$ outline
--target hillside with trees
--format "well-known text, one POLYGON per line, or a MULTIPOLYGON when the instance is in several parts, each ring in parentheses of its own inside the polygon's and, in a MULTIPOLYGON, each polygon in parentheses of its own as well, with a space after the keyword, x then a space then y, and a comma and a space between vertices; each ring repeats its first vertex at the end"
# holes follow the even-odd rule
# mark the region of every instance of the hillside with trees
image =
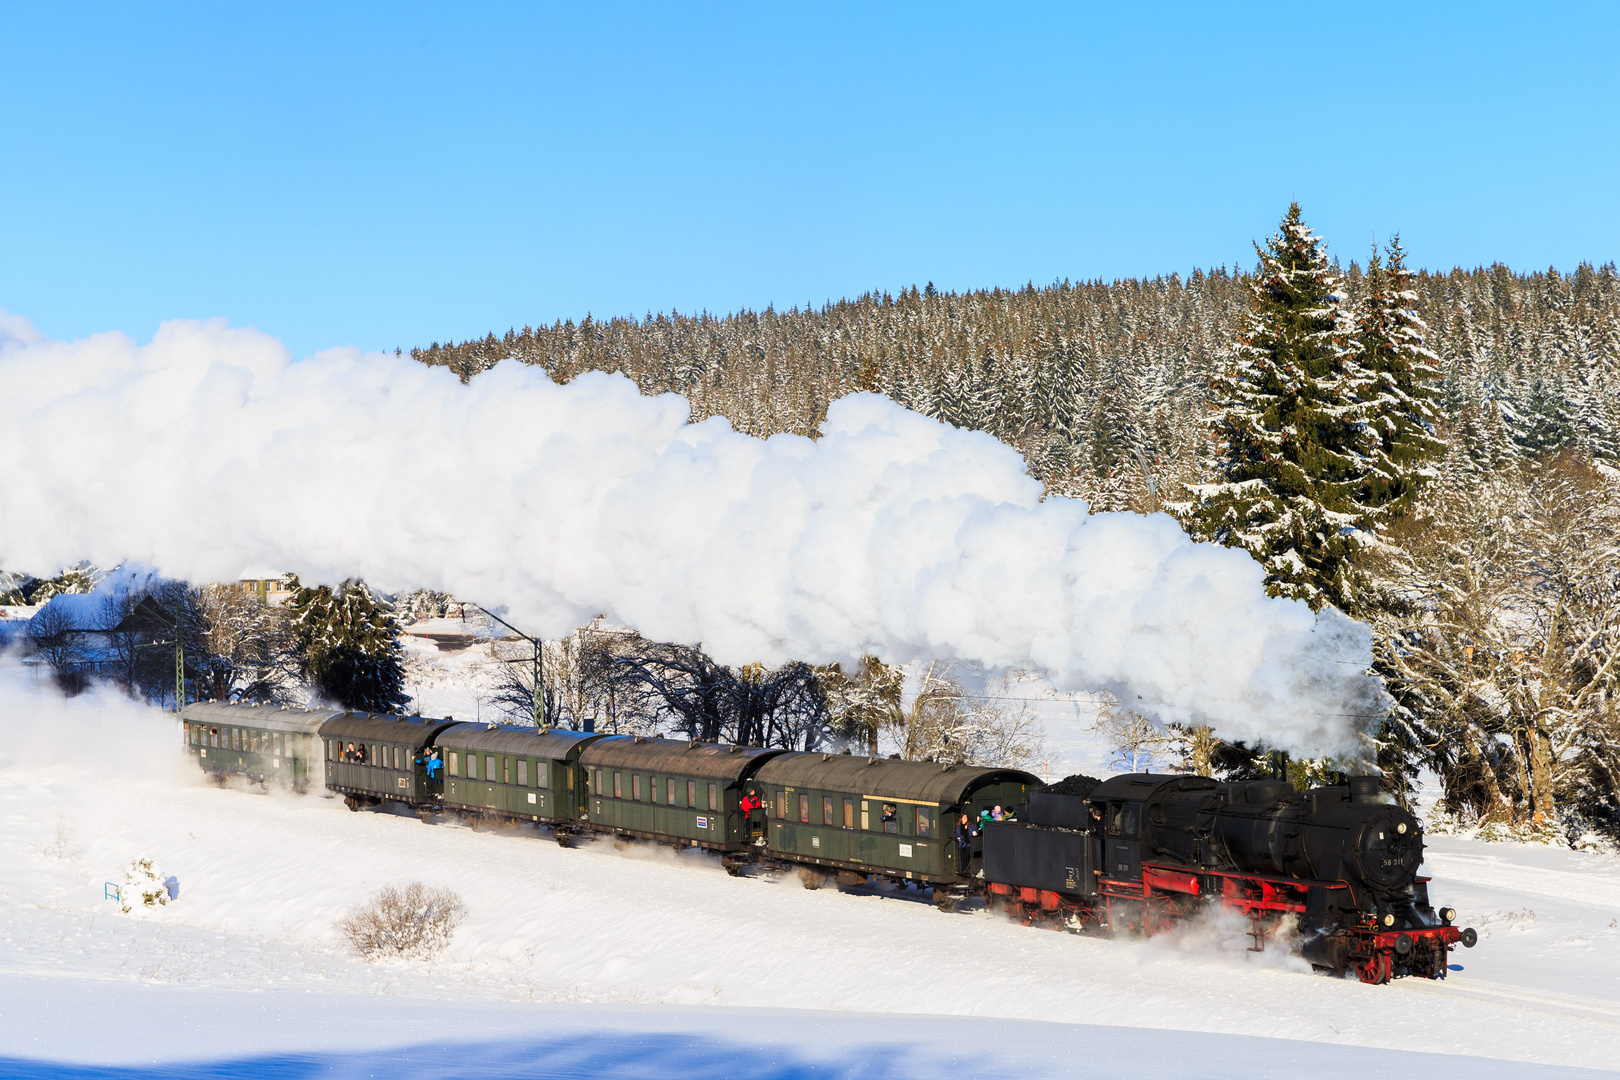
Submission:
MULTIPOLYGON (((1340 608, 1375 627, 1377 665, 1396 702, 1375 744, 1393 794, 1409 799, 1421 769, 1439 777, 1442 807, 1465 823, 1549 836, 1620 832, 1620 718, 1616 704, 1620 585, 1620 277, 1614 264, 1520 274, 1502 265, 1443 273, 1410 270, 1399 239, 1346 266, 1330 256, 1293 206, 1252 269, 955 293, 912 287, 807 309, 570 321, 411 351, 420 362, 447 366, 465 381, 506 358, 541 366, 561 382, 589 369, 624 373, 646 392, 677 392, 691 400, 694 419, 723 414, 741 432, 813 434, 831 399, 867 389, 954 425, 985 430, 1019 449, 1049 493, 1084 497, 1094 510, 1171 511, 1194 536, 1246 549, 1265 566, 1271 592, 1340 608)), ((1239 776, 1260 767, 1259 747, 1224 746, 1196 731, 1152 735, 1190 766, 1239 776)), ((1297 763, 1301 779, 1335 763, 1297 763)))

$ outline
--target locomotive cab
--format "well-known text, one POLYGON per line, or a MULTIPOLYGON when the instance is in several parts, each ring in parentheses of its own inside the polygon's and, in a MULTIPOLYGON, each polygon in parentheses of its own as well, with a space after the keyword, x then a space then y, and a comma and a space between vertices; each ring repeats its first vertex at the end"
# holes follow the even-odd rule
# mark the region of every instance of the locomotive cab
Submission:
POLYGON ((1140 849, 1141 845, 1141 827, 1144 807, 1143 803, 1114 801, 1102 804, 1103 838, 1105 857, 1103 864, 1105 876, 1119 880, 1137 880, 1141 873, 1140 849))

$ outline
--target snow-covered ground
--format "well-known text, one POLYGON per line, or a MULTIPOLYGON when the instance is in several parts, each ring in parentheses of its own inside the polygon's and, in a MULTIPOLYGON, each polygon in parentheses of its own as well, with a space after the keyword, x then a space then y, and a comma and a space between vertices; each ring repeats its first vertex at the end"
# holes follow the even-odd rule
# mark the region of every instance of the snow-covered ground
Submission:
POLYGON ((731 879, 706 855, 600 842, 565 851, 534 829, 482 831, 381 813, 348 813, 337 799, 212 788, 185 767, 171 719, 111 697, 55 700, 0 674, 0 866, 0 1073, 7 1076, 333 1075, 480 1076, 1298 1076, 1303 1075, 1569 1077, 1620 1069, 1620 858, 1436 836, 1428 859, 1436 899, 1454 905, 1482 937, 1443 984, 1404 980, 1383 988, 1313 975, 1288 956, 1248 954, 1241 926, 1209 926, 1176 940, 1110 941, 1021 927, 979 910, 945 916, 914 891, 805 889, 790 875, 731 879), (417 879, 457 890, 467 913, 448 948, 434 961, 364 964, 337 941, 333 920, 382 886, 417 879), (141 853, 179 880, 179 900, 154 912, 123 916, 102 891, 141 853))

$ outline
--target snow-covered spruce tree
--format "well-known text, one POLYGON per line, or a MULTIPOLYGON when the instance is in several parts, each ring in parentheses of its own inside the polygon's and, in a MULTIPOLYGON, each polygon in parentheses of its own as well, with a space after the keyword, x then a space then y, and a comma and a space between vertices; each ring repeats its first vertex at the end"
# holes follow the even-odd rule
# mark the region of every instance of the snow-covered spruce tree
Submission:
POLYGON ((294 595, 288 604, 301 672, 322 696, 348 709, 377 713, 393 713, 406 704, 399 626, 390 606, 376 597, 362 581, 347 580, 334 589, 327 586, 305 588, 294 578, 294 595))
POLYGON ((1363 395, 1366 407, 1363 415, 1375 440, 1356 500, 1383 521, 1407 511, 1423 484, 1437 475, 1430 462, 1445 451, 1446 443, 1437 433, 1442 418, 1432 396, 1439 376, 1437 355, 1426 346, 1428 328, 1416 311, 1418 301, 1413 274, 1406 266, 1398 235, 1386 247, 1387 263, 1381 263, 1375 251, 1365 279, 1365 294, 1356 318, 1355 360, 1369 375, 1363 395))
POLYGON ((1370 466, 1373 439, 1365 421, 1366 370, 1356 363, 1349 347, 1350 328, 1338 282, 1320 242, 1303 221, 1296 202, 1264 248, 1256 247, 1261 262, 1251 283, 1252 305, 1246 329, 1228 364, 1212 377, 1210 393, 1218 450, 1210 465, 1217 481, 1188 487, 1192 501, 1171 506, 1194 537, 1246 549, 1265 567, 1268 593, 1307 601, 1314 609, 1330 604, 1350 607, 1351 533, 1369 524, 1369 509, 1356 500, 1370 466))

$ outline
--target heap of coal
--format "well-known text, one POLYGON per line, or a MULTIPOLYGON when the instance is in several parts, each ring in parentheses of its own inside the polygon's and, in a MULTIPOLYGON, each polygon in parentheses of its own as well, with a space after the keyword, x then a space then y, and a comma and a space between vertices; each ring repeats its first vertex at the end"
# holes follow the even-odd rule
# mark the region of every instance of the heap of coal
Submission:
POLYGON ((1092 790, 1101 782, 1099 779, 1082 774, 1074 774, 1046 786, 1040 790, 1045 793, 1079 797, 1083 798, 1089 796, 1092 790))

